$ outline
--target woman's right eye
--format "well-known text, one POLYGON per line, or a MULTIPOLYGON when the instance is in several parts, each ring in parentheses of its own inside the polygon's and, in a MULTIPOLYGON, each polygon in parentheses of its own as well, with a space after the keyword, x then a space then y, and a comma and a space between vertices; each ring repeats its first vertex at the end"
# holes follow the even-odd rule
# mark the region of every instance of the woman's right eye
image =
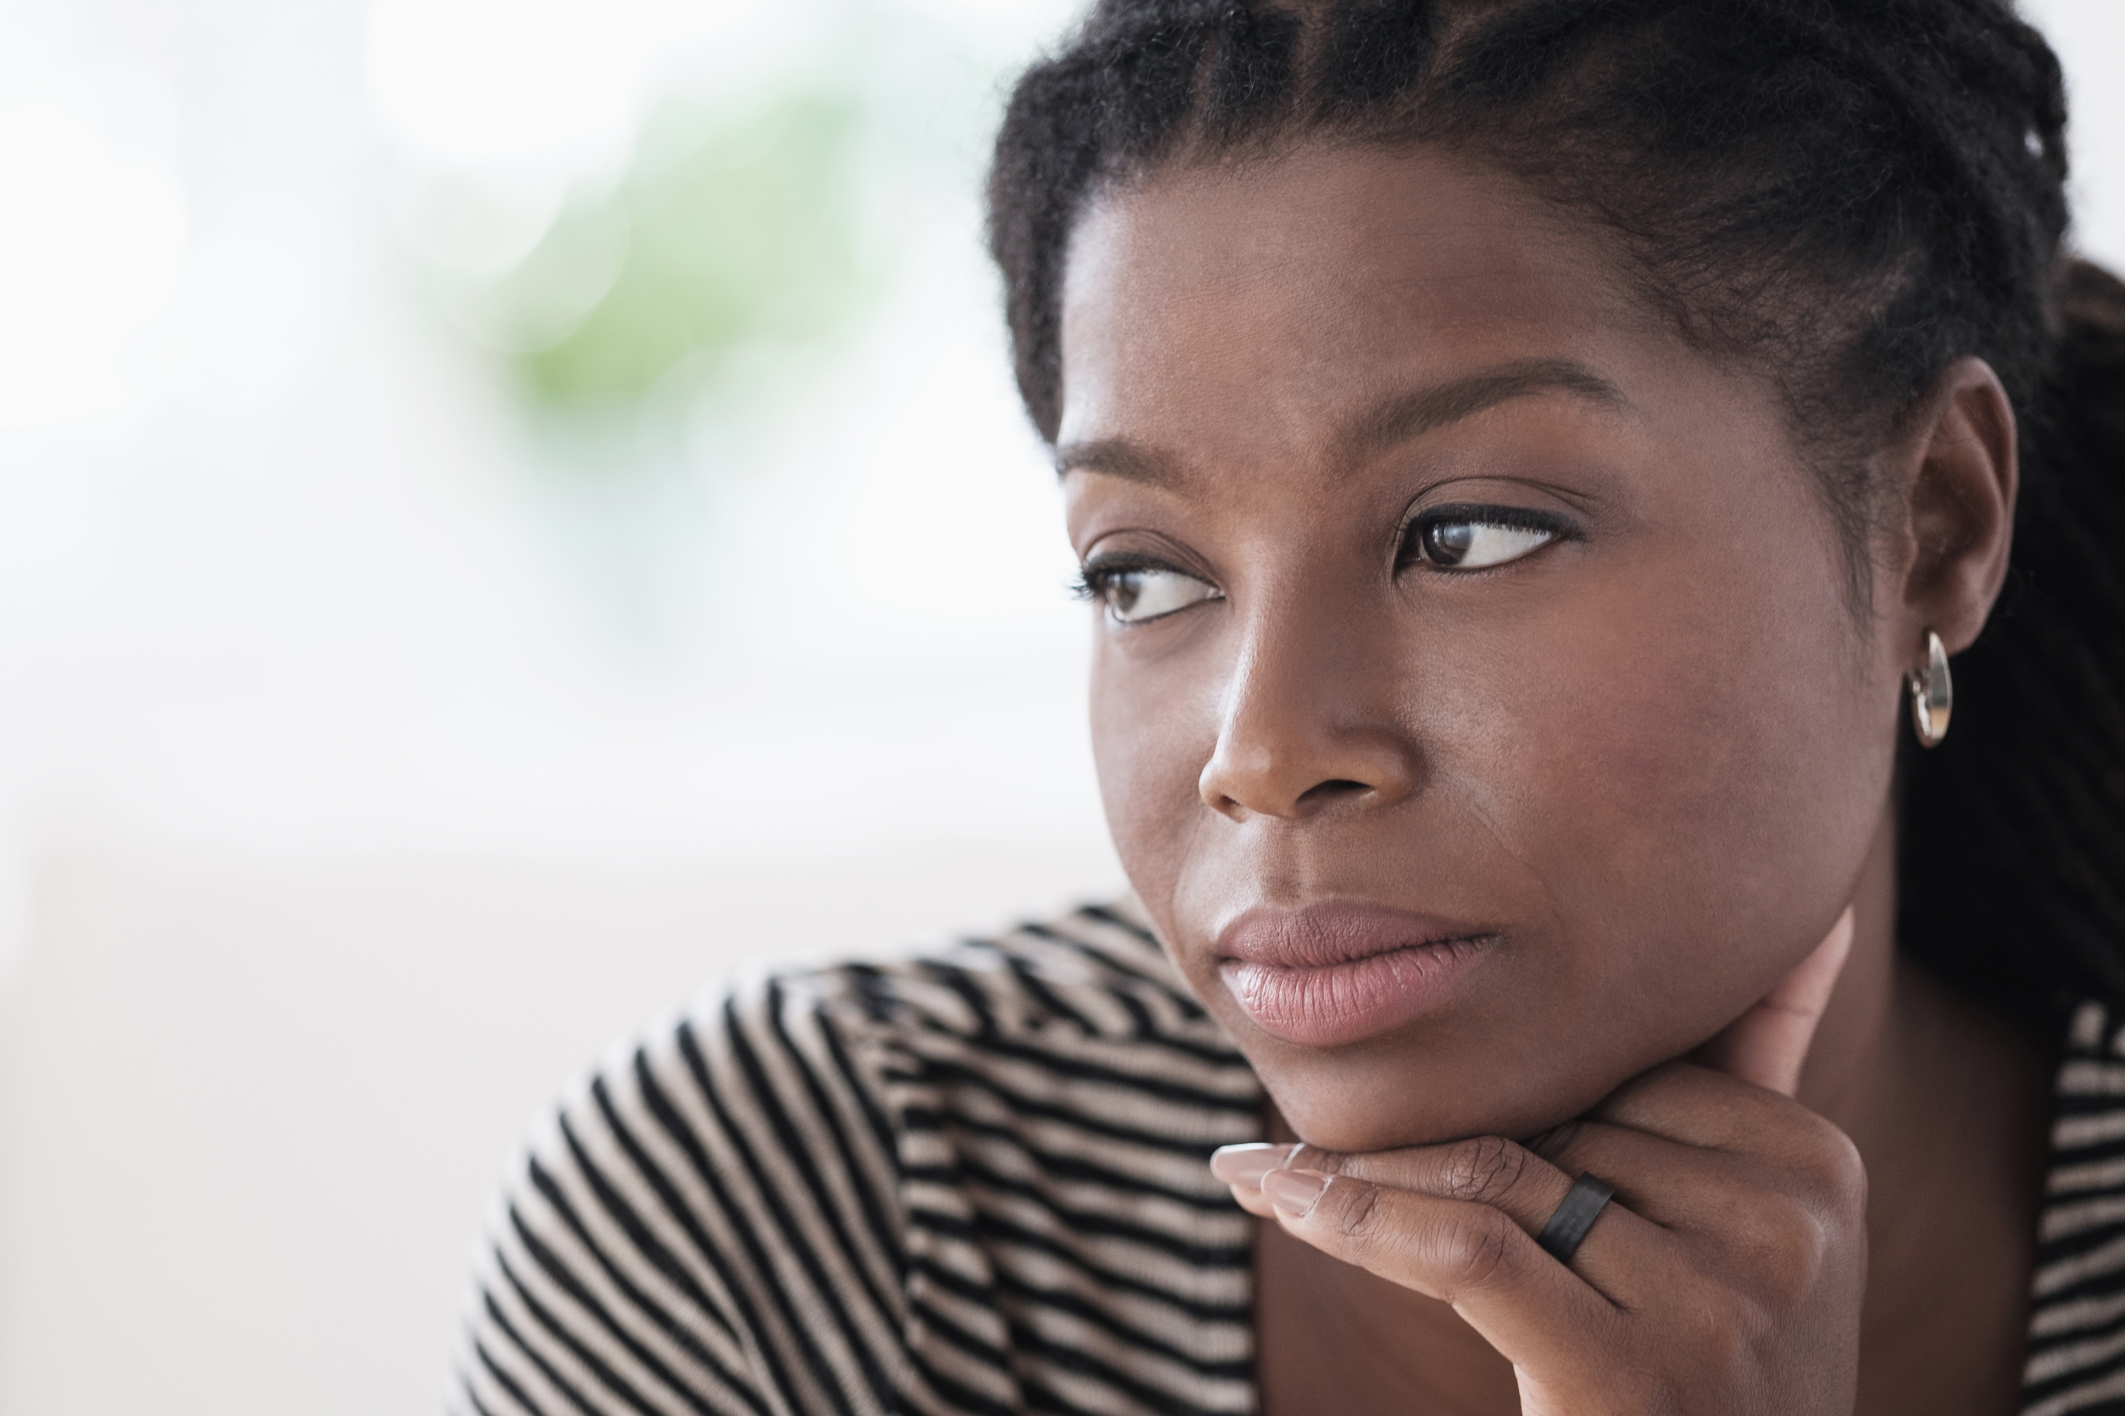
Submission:
POLYGON ((1082 585, 1087 596, 1103 603, 1110 618, 1119 624, 1135 624, 1155 619, 1221 596, 1219 590, 1197 577, 1165 567, 1141 566, 1109 569, 1087 568, 1082 585))

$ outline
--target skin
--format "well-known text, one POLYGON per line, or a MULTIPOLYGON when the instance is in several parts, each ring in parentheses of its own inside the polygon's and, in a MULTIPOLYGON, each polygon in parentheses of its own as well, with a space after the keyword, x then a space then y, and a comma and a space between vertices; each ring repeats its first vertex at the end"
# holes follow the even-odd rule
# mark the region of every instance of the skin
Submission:
POLYGON ((2004 577, 2016 480, 2013 410, 1981 361, 1953 363, 1872 459, 1885 491, 1863 597, 1852 594, 1841 540, 1766 373, 1696 350, 1627 293, 1604 237, 1503 178, 1431 150, 1306 145, 1233 163, 1172 166, 1096 201, 1074 231, 1063 296, 1063 410, 1057 442, 1071 538, 1097 587, 1104 567, 1147 565, 1195 598, 1163 617, 1127 624, 1101 609, 1091 715, 1106 812, 1126 869, 1180 971, 1256 1068, 1272 1101, 1271 1135, 1305 1147, 1221 1156, 1220 1174, 1264 1224, 1258 1250, 1259 1383, 1271 1412, 2003 1412, 2013 1410, 2044 1104, 2042 1061, 1896 959, 1892 775, 1905 691, 1930 627, 1954 653, 1977 636, 2004 577), (1219 931, 1249 908, 1361 901, 1451 921, 1475 943, 1453 987, 1414 1020, 1358 1042, 1303 1046, 1258 1028, 1220 975, 1219 931), (1454 571, 1403 556, 1412 517, 1452 502, 1546 514, 1562 531, 1517 560, 1454 571), (1568 1269, 1529 1240, 1582 1169, 1619 1190, 1568 1269))

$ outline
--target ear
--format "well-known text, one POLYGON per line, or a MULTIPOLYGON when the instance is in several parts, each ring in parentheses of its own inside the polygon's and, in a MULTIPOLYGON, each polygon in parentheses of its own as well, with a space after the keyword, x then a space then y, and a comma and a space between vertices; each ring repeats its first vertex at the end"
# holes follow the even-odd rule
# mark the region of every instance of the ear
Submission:
POLYGON ((1902 570, 1897 603, 1880 607, 1913 652, 1928 628, 1938 633, 1950 654, 1964 650, 1977 638, 2003 585, 2008 566, 2019 475, 2015 413, 1995 371, 1983 360, 1964 357, 1945 367, 1928 397, 1905 419, 1900 435, 1887 451, 1898 496, 1888 519, 1903 552, 1890 560, 1902 570))

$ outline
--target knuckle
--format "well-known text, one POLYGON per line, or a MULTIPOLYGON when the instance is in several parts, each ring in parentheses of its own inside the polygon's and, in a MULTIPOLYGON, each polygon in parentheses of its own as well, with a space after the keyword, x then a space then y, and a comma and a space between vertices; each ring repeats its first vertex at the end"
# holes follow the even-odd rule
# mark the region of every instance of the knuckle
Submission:
POLYGON ((1384 1223, 1380 1189, 1376 1185, 1339 1178, 1330 1182, 1330 1190, 1340 1192, 1336 1197, 1335 1221, 1341 1234, 1349 1239, 1361 1242, 1374 1238, 1384 1223))
POLYGON ((1849 1247, 1842 1222, 1805 1199, 1774 1193, 1757 1205, 1739 1240, 1753 1278, 1750 1286, 1767 1308, 1785 1312, 1807 1303, 1835 1265, 1839 1251, 1849 1247))
POLYGON ((1837 1210, 1864 1211, 1868 1180, 1863 1158, 1850 1136, 1830 1122, 1818 1120, 1809 1171, 1821 1197, 1837 1210))
POLYGON ((1753 1208, 1744 1232, 1757 1256, 1757 1267, 1777 1270, 1809 1262, 1821 1244, 1822 1233, 1807 1205, 1797 1197, 1776 1193, 1764 1195, 1753 1208))
POLYGON ((1802 1302, 1816 1290, 1824 1274, 1832 1267, 1833 1257, 1840 1244, 1838 1232, 1815 1211, 1804 1211, 1793 1219, 1785 1251, 1786 1261, 1778 1273, 1774 1292, 1783 1303, 1790 1305, 1802 1302))
POLYGON ((1840 1208, 1856 1201, 1863 1203, 1868 1182, 1864 1162, 1856 1144, 1840 1127, 1826 1119, 1791 1106, 1776 1133, 1777 1140, 1763 1149, 1762 1157, 1788 1178, 1787 1186, 1828 1208, 1840 1208))
POLYGON ((1571 1152, 1587 1130, 1587 1122, 1575 1119, 1561 1124, 1526 1141, 1526 1148, 1532 1153, 1561 1166, 1564 1158, 1571 1152))
POLYGON ((1512 1253, 1512 1239, 1519 1233, 1510 1220, 1499 1211, 1480 1211, 1449 1225, 1441 1243, 1440 1268, 1446 1280, 1446 1290, 1439 1295, 1449 1303, 1489 1285, 1501 1275, 1512 1253))
POLYGON ((1863 1229, 1868 1190, 1867 1170, 1855 1144, 1842 1130, 1826 1121, 1813 1120, 1805 1143, 1791 1160, 1785 1185, 1770 1195, 1762 1211, 1767 1240, 1784 1256, 1793 1281, 1809 1283, 1831 1263, 1835 1251, 1849 1243, 1863 1229))
POLYGON ((1486 1136, 1458 1144, 1448 1154, 1443 1176, 1443 1187, 1449 1198, 1488 1204, 1497 1202, 1510 1193, 1524 1178, 1531 1152, 1504 1137, 1486 1136))
POLYGON ((1753 1368, 1766 1335, 1776 1326, 1769 1311, 1761 1304, 1732 1289, 1719 1288, 1684 1309, 1687 1328, 1687 1347, 1695 1367, 1730 1379, 1753 1368))

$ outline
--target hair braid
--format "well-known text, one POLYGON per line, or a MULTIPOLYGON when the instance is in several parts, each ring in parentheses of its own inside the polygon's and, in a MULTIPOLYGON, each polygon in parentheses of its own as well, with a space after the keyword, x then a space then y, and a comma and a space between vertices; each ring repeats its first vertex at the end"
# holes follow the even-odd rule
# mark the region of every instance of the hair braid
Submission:
POLYGON ((1957 662, 1957 731, 1941 749, 1904 762, 1903 929, 1907 946, 1950 979, 2027 1013, 2067 990, 2101 988, 2125 997, 2125 576, 2115 549, 2125 537, 2125 285, 2060 253, 2068 219, 2065 93, 2056 56, 2001 0, 1102 0, 1066 48, 1025 75, 1008 107, 989 184, 991 247, 1004 272, 1019 385, 1035 424, 1052 439, 1061 413, 1058 305, 1072 223, 1096 193, 1173 161, 1306 136, 1438 144, 1501 168, 1620 235, 1629 276, 1685 337, 1718 355, 1753 361, 1777 379, 1845 538, 1854 596, 1864 595, 1877 495, 1865 458, 1955 357, 1985 357, 2021 413, 2024 479, 2010 592, 1981 641, 1957 662))

